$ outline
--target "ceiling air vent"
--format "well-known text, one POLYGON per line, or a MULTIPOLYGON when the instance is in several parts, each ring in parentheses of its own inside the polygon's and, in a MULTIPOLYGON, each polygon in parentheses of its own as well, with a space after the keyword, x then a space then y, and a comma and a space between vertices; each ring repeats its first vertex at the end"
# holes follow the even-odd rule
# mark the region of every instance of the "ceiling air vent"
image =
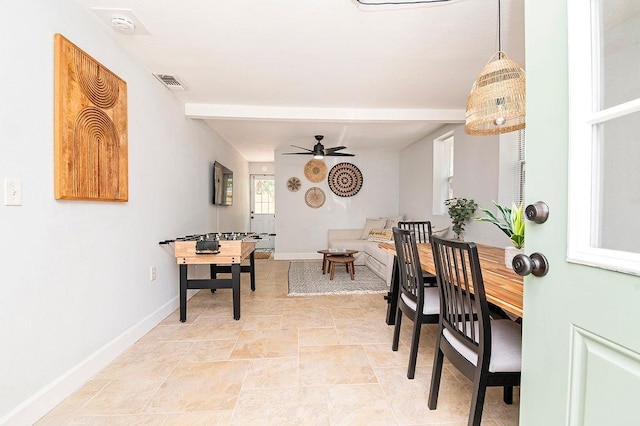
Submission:
POLYGON ((178 80, 176 76, 167 74, 154 74, 154 76, 164 84, 168 89, 176 91, 182 91, 186 90, 185 86, 178 80))

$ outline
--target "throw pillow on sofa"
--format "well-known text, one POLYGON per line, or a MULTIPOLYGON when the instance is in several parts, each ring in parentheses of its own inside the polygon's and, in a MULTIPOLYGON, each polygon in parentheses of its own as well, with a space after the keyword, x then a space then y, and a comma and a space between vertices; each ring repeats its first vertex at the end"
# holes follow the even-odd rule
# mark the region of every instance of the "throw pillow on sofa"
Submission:
POLYGON ((367 238, 368 241, 381 242, 387 242, 392 241, 393 237, 393 231, 390 229, 372 229, 369 234, 367 238))
POLYGON ((402 221, 403 220, 403 216, 401 214, 400 216, 390 217, 386 218, 386 222, 384 228, 387 229, 391 229, 398 226, 398 222, 402 221))
POLYGON ((371 230, 374 229, 382 229, 384 228, 386 223, 386 219, 385 218, 379 219, 367 218, 366 221, 363 232, 361 236, 361 239, 367 239, 371 230))

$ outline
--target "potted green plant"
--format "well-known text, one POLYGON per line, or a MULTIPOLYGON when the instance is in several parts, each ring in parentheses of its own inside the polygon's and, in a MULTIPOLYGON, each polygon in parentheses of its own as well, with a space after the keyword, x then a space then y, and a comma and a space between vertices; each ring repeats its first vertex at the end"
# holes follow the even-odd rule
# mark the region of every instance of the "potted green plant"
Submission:
POLYGON ((462 239, 462 234, 464 230, 465 223, 470 219, 477 209, 477 203, 475 203, 473 199, 459 198, 452 198, 444 201, 444 205, 448 207, 448 213, 452 221, 452 229, 455 234, 457 239, 462 239))
POLYGON ((500 205, 493 201, 499 213, 497 216, 487 209, 480 209, 485 213, 485 217, 476 218, 475 220, 493 223, 495 225, 507 235, 513 244, 513 247, 505 247, 505 265, 510 268, 512 264, 513 257, 517 254, 523 252, 525 227, 524 220, 524 211, 522 203, 518 207, 513 202, 511 208, 500 205))

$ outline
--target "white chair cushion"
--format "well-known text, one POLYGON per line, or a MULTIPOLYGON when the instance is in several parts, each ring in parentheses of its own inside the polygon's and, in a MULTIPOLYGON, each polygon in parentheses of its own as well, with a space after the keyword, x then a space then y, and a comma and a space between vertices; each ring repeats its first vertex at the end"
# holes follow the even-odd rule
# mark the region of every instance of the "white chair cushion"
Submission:
MULTIPOLYGON (((437 287, 426 287, 424 290, 424 299, 423 314, 429 315, 434 314, 439 314, 440 311, 439 290, 437 287)), ((405 295, 406 294, 401 293, 401 298, 414 312, 418 305, 405 295)))
MULTIPOLYGON (((522 329, 520 325, 508 319, 502 319, 500 320, 491 320, 491 331, 492 337, 491 354, 491 358, 489 366, 489 371, 493 373, 502 372, 521 372, 521 366, 522 329)), ((453 334, 446 328, 443 331, 443 336, 457 351, 474 365, 477 363, 477 354, 466 346, 453 334)))

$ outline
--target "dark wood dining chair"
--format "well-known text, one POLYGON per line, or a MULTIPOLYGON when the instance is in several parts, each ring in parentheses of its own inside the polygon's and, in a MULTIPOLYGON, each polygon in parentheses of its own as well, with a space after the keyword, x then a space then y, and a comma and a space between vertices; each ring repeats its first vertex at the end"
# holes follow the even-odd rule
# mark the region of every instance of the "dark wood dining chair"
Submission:
POLYGON ((444 357, 469 379, 474 383, 468 425, 480 425, 487 386, 502 386, 504 403, 511 404, 513 399, 513 386, 520 386, 521 372, 521 325, 508 319, 491 319, 480 266, 477 248, 475 243, 446 240, 433 235, 431 242, 440 296, 440 317, 428 404, 429 409, 436 410, 444 357), (464 312, 475 312, 473 319, 460 314, 464 312))
POLYGON ((392 349, 394 351, 398 350, 400 332, 403 313, 414 322, 410 350, 410 357, 407 375, 408 379, 414 379, 418 348, 422 324, 430 323, 434 324, 439 322, 439 295, 437 287, 425 286, 416 243, 416 235, 409 230, 394 227, 393 231, 397 257, 397 269, 399 276, 399 293, 392 349))
MULTIPOLYGON (((430 243, 430 239, 432 235, 432 227, 430 221, 401 221, 397 223, 399 228, 408 230, 414 234, 417 243, 430 243)), ((422 271, 423 277, 423 282, 428 285, 432 286, 436 285, 436 276, 426 271, 422 271)))

